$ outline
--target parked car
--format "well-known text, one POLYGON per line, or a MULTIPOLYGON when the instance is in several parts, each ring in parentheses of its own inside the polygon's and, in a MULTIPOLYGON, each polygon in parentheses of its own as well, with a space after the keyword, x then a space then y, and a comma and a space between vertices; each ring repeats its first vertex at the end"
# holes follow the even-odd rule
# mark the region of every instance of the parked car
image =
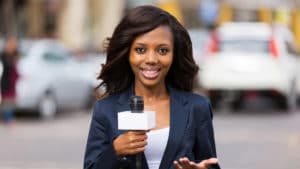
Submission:
POLYGON ((82 74, 85 78, 94 88, 93 95, 96 96, 92 98, 91 102, 95 101, 93 100, 99 98, 101 97, 101 96, 104 92, 104 88, 96 88, 102 81, 98 79, 97 78, 99 74, 103 64, 106 62, 106 57, 105 53, 87 53, 84 57, 83 59, 79 59, 80 65, 82 70, 81 72, 82 74))
POLYGON ((73 58, 67 48, 62 43, 57 40, 50 40, 40 40, 34 43, 26 55, 19 60, 18 67, 20 78, 17 83, 16 89, 17 93, 16 100, 16 108, 22 110, 29 110, 38 112, 43 118, 53 118, 59 110, 66 109, 73 109, 85 107, 90 99, 93 86, 91 84, 85 77, 84 69, 81 69, 80 63, 73 58))
POLYGON ((2 52, 4 49, 5 43, 5 39, 2 37, 0 37, 0 51, 2 52))
MULTIPOLYGON (((196 63, 196 64, 200 65, 203 60, 204 56, 205 47, 205 43, 209 37, 209 31, 206 29, 189 29, 188 32, 191 38, 193 50, 193 56, 196 63)), ((203 91, 199 82, 198 76, 197 75, 194 81, 194 85, 193 91, 197 93, 202 93, 203 91)))
POLYGON ((239 108, 246 96, 253 95, 266 96, 273 99, 278 105, 291 111, 295 110, 297 97, 300 92, 300 82, 299 59, 295 49, 295 45, 292 34, 286 27, 274 26, 265 23, 249 22, 240 22, 238 23, 225 23, 212 32, 208 44, 205 58, 201 65, 200 78, 200 84, 206 91, 215 106, 225 99, 235 108, 239 108))
MULTIPOLYGON (((1 81, 3 73, 3 68, 4 70, 2 62, 0 62, 0 84, 1 82, 1 81)), ((2 102, 2 98, 1 91, 1 87, 0 89, 0 105, 2 102)))
POLYGON ((193 52, 194 58, 197 64, 201 63, 203 59, 204 55, 203 55, 205 44, 209 36, 209 31, 205 29, 189 29, 188 32, 191 38, 193 48, 193 52))

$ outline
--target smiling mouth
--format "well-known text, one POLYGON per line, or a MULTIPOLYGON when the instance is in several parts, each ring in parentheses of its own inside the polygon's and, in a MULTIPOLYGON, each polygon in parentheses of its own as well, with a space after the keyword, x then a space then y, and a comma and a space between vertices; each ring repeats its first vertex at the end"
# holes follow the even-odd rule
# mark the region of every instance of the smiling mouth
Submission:
POLYGON ((159 68, 155 69, 141 69, 141 71, 143 75, 146 79, 154 79, 158 77, 160 70, 159 68))

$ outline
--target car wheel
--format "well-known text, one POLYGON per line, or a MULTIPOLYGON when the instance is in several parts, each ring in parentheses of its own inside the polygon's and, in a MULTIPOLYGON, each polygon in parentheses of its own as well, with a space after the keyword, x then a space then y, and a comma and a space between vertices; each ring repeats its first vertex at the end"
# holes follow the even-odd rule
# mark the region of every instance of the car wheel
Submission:
POLYGON ((236 94, 233 101, 231 105, 233 106, 231 106, 234 111, 237 111, 241 109, 244 103, 244 93, 242 92, 236 92, 236 94))
POLYGON ((46 120, 49 120, 54 118, 57 113, 57 103, 53 95, 54 94, 45 94, 41 99, 38 106, 38 109, 40 117, 46 120))
POLYGON ((209 93, 209 97, 213 108, 216 109, 220 107, 220 103, 222 100, 221 91, 209 91, 206 93, 209 93))
POLYGON ((295 112, 297 107, 297 100, 296 85, 295 80, 292 84, 287 97, 286 102, 287 110, 290 112, 295 112))

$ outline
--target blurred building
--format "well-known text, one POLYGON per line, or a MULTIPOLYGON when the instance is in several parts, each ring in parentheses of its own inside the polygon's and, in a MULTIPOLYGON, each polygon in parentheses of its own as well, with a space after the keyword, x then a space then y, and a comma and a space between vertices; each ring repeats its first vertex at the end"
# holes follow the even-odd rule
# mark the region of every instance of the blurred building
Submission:
POLYGON ((3 37, 8 34, 15 34, 22 38, 37 38, 48 37, 59 38, 75 51, 79 51, 89 49, 101 49, 101 46, 104 39, 112 34, 113 28, 118 22, 124 11, 125 1, 115 0, 106 1, 100 0, 2 0, 0 3, 1 12, 0 17, 1 24, 0 29, 0 36, 3 37))
POLYGON ((0 7, 0 37, 10 34, 15 34, 23 38, 55 37, 62 40, 75 51, 92 50, 101 50, 103 42, 105 38, 111 36, 113 29, 125 12, 126 10, 136 6, 149 4, 158 6, 170 12, 188 28, 195 28, 204 27, 211 28, 223 22, 230 21, 263 21, 263 22, 284 24, 290 27, 293 31, 300 47, 300 0, 199 0, 105 0, 0 0, 0 7))
POLYGON ((220 4, 220 13, 218 23, 221 23, 227 21, 257 21, 266 22, 272 24, 278 24, 286 26, 290 28, 293 32, 299 48, 300 46, 300 0, 254 0, 250 1, 242 0, 222 0, 220 4))

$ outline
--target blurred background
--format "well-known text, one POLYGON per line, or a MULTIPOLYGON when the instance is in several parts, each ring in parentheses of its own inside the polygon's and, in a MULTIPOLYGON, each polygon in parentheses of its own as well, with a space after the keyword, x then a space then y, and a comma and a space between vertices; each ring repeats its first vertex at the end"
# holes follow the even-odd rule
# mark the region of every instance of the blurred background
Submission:
POLYGON ((300 0, 134 0, 0 0, 0 43, 1 61, 0 68, 2 97, 0 127, 0 169, 78 169, 83 167, 83 159, 93 104, 99 94, 103 93, 103 89, 93 90, 100 82, 96 78, 105 60, 105 52, 103 43, 112 33, 115 26, 129 9, 141 5, 155 5, 170 12, 188 29, 192 40, 195 60, 201 69, 196 78, 194 91, 209 98, 214 110, 214 122, 218 156, 222 168, 231 169, 260 169, 265 168, 280 169, 284 168, 299 169, 300 165, 300 60, 300 0))

